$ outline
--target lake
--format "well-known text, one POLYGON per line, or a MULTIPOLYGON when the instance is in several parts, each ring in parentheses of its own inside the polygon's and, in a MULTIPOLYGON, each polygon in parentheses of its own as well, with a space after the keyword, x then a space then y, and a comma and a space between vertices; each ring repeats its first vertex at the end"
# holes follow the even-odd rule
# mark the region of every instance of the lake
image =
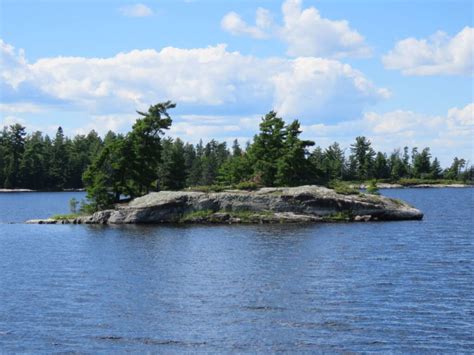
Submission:
POLYGON ((474 189, 448 189, 417 189, 383 190, 384 195, 404 199, 426 213, 423 221, 297 225, 137 226, 33 225, 22 224, 26 219, 47 217, 56 213, 68 213, 68 199, 84 197, 83 193, 0 193, 0 352, 251 352, 298 351, 334 352, 474 352, 473 220, 474 189))

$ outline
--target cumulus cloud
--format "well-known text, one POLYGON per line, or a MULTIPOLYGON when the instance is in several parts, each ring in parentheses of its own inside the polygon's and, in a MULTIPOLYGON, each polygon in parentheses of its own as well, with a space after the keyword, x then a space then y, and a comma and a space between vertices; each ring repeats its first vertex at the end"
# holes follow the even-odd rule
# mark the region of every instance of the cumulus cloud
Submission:
POLYGON ((0 76, 2 84, 6 83, 14 89, 16 89, 20 83, 26 79, 27 72, 25 70, 27 63, 23 49, 17 50, 11 45, 6 43, 0 38, 0 76))
POLYGON ((79 128, 75 129, 74 134, 86 134, 93 130, 101 135, 105 135, 108 131, 119 132, 124 131, 128 131, 133 124, 137 118, 137 114, 110 114, 106 115, 93 115, 87 124, 79 128))
POLYGON ((375 149, 384 152, 390 152, 394 149, 406 146, 413 147, 430 147, 433 155, 438 156, 446 167, 456 155, 474 161, 474 154, 472 137, 474 136, 474 102, 460 108, 455 107, 450 109, 445 115, 431 115, 405 110, 396 110, 383 113, 367 112, 359 119, 330 124, 321 123, 317 124, 302 126, 305 137, 315 140, 318 144, 324 147, 337 140, 344 148, 349 148, 357 135, 364 135, 370 139, 375 149))
POLYGON ((392 69, 399 70, 405 75, 421 76, 434 75, 468 75, 472 76, 474 73, 474 28, 470 27, 466 27, 453 37, 448 36, 446 33, 439 31, 427 39, 422 39, 408 38, 396 43, 395 47, 382 58, 383 63, 386 69, 392 69))
POLYGON ((183 49, 168 47, 161 50, 135 50, 106 58, 64 57, 43 58, 29 64, 20 53, 11 67, 4 68, 4 77, 13 78, 11 71, 20 71, 25 75, 5 82, 21 91, 23 86, 33 87, 45 95, 61 100, 71 106, 97 114, 123 113, 135 108, 142 108, 159 100, 170 99, 181 105, 192 105, 196 107, 222 107, 240 110, 259 105, 259 109, 252 112, 264 112, 274 107, 282 114, 310 120, 345 119, 358 116, 366 106, 387 97, 389 91, 375 87, 361 72, 335 60, 310 58, 285 59, 281 58, 258 58, 228 51, 224 44, 205 48, 183 49))
POLYGON ((448 123, 453 127, 470 127, 474 126, 474 103, 472 103, 467 105, 463 108, 456 108, 458 107, 453 108, 448 111, 448 123))
POLYGON ((275 89, 274 106, 281 115, 291 115, 310 120, 319 118, 325 120, 329 119, 338 120, 344 117, 356 117, 360 111, 360 102, 375 102, 382 98, 387 98, 390 94, 388 90, 377 88, 358 71, 347 65, 334 60, 330 60, 319 58, 297 58, 291 62, 290 69, 276 74, 273 78, 275 89))
POLYGON ((42 106, 27 102, 19 102, 15 103, 0 103, 0 114, 7 114, 28 113, 37 113, 42 111, 45 109, 42 106))
POLYGON ((20 117, 15 116, 11 115, 7 115, 9 116, 2 117, 1 126, 2 127, 4 127, 16 124, 20 124, 24 126, 26 122, 26 120, 20 117))
POLYGON ((365 114, 364 119, 374 134, 389 135, 401 134, 406 137, 415 137, 420 129, 424 134, 428 131, 432 132, 434 130, 436 131, 445 120, 445 119, 439 116, 431 116, 413 112, 412 111, 397 110, 381 114, 370 112, 365 114))
POLYGON ((313 7, 302 10, 301 0, 288 0, 282 5, 282 10, 284 18, 284 24, 280 31, 280 36, 288 45, 288 54, 294 56, 317 56, 341 58, 347 56, 365 57, 370 55, 370 49, 365 43, 364 37, 354 30, 349 27, 349 23, 344 20, 330 20, 322 17, 317 9, 313 7))
POLYGON ((136 3, 138 4, 129 5, 119 8, 120 13, 124 16, 131 17, 146 17, 154 15, 152 9, 145 5, 140 3, 136 3))
POLYGON ((363 36, 351 28, 346 20, 332 20, 322 17, 316 7, 302 8, 302 0, 286 0, 282 6, 283 24, 277 25, 273 21, 269 11, 261 8, 257 9, 255 26, 249 25, 235 12, 231 12, 224 16, 221 28, 235 35, 249 35, 254 38, 263 39, 273 37, 279 38, 288 45, 287 54, 294 57, 303 56, 309 56, 339 58, 348 56, 361 57, 370 56, 371 50, 367 45, 363 36))
POLYGON ((248 35, 254 38, 261 39, 269 38, 266 30, 271 26, 272 22, 270 12, 267 10, 262 8, 258 8, 256 14, 256 25, 252 26, 248 25, 238 14, 234 12, 230 12, 224 16, 221 22, 222 28, 227 31, 234 35, 248 35))

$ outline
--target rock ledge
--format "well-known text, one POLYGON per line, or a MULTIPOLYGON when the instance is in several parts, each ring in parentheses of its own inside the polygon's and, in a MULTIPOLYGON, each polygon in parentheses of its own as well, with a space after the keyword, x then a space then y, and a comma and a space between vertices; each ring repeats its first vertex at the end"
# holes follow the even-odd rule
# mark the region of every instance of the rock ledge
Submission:
POLYGON ((133 200, 125 205, 119 205, 114 209, 97 212, 90 216, 82 216, 74 219, 58 220, 31 220, 26 223, 47 224, 97 224, 184 223, 291 223, 353 221, 412 220, 419 220, 423 218, 422 212, 402 201, 381 196, 370 195, 362 193, 353 195, 344 195, 327 188, 318 186, 301 186, 289 188, 264 188, 254 191, 229 190, 221 192, 209 193, 190 191, 167 191, 155 192, 133 200))

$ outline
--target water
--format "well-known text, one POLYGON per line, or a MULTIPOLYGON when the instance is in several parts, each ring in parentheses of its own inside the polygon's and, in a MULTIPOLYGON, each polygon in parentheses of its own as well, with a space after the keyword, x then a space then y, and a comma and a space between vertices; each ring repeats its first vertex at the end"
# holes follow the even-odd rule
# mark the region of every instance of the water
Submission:
POLYGON ((421 221, 346 224, 226 226, 130 226, 110 227, 98 226, 5 224, 67 211, 69 198, 83 196, 76 193, 46 193, 0 194, 0 270, 0 352, 94 352, 101 351, 200 352, 343 351, 440 352, 474 352, 473 221, 474 189, 384 190, 384 194, 404 199, 425 211, 425 218, 421 221))

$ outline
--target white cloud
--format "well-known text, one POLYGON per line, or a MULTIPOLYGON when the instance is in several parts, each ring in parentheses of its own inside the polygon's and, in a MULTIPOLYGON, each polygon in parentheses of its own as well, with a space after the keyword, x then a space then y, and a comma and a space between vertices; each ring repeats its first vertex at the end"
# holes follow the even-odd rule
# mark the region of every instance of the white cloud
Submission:
POLYGON ((470 27, 466 27, 453 37, 448 36, 446 33, 440 31, 431 36, 429 39, 422 39, 408 38, 396 43, 395 47, 382 58, 383 63, 386 69, 393 69, 400 70, 405 75, 416 75, 420 76, 433 75, 474 75, 474 28, 470 27))
POLYGON ((94 130, 101 135, 105 135, 109 131, 118 132, 129 131, 131 127, 136 120, 138 115, 136 114, 111 114, 107 115, 93 115, 89 121, 86 125, 79 128, 75 129, 74 134, 86 134, 93 130, 94 130))
POLYGON ((442 116, 429 115, 407 111, 399 110, 382 114, 372 113, 367 113, 364 117, 363 121, 366 125, 367 136, 371 137, 373 142, 381 149, 387 149, 406 146, 431 147, 434 156, 439 155, 445 165, 450 163, 451 159, 456 155, 468 159, 474 159, 473 140, 474 133, 473 114, 474 103, 471 103, 462 108, 453 108, 448 111, 446 115, 442 116))
POLYGON ((238 138, 242 145, 247 141, 252 139, 253 135, 258 131, 258 127, 262 117, 258 115, 243 116, 197 115, 183 115, 176 118, 169 132, 172 137, 178 137, 187 142, 197 143, 201 139, 207 140, 211 139, 215 139, 229 143, 238 138))
MULTIPOLYGON (((12 69, 26 74, 20 80, 6 83, 21 90, 22 86, 33 87, 43 94, 66 103, 76 110, 85 110, 93 114, 125 113, 138 108, 146 108, 150 104, 160 100, 171 99, 181 105, 193 105, 197 107, 230 107, 237 111, 258 105, 259 109, 252 112, 264 112, 275 107, 282 114, 310 120, 335 118, 340 120, 358 116, 366 106, 387 97, 387 90, 377 88, 360 72, 335 60, 308 58, 285 59, 281 58, 258 58, 227 51, 225 44, 211 47, 192 49, 164 48, 160 51, 152 50, 135 50, 107 58, 63 57, 43 58, 29 65, 24 59, 20 66, 15 64, 12 69)), ((5 72, 7 77, 11 76, 7 65, 5 72)))
POLYGON ((456 127, 468 127, 474 125, 474 103, 470 103, 472 104, 467 105, 463 108, 456 108, 458 107, 453 108, 448 111, 448 122, 451 126, 456 127))
POLYGON ((404 136, 414 136, 420 130, 424 133, 438 129, 440 125, 444 122, 444 117, 424 115, 410 111, 396 110, 397 111, 388 112, 382 115, 372 112, 366 113, 364 119, 374 134, 385 134, 392 135, 401 133, 404 136))
POLYGON ((282 4, 283 24, 279 25, 274 24, 269 11, 261 8, 257 9, 255 26, 248 25, 237 13, 231 12, 224 16, 222 23, 223 29, 235 35, 247 35, 261 39, 272 37, 278 38, 288 45, 287 54, 294 57, 303 56, 309 56, 339 58, 348 56, 363 57, 370 56, 371 50, 366 44, 363 36, 351 28, 346 20, 332 20, 321 17, 319 11, 313 7, 302 9, 302 0, 287 0, 282 4))
POLYGON ((325 124, 317 124, 302 126, 303 134, 306 138, 315 140, 317 144, 325 147, 335 141, 341 143, 342 147, 348 149, 357 135, 363 135, 369 138, 376 150, 389 153, 394 149, 406 146, 423 148, 430 147, 433 155, 439 157, 445 166, 449 165, 455 156, 461 157, 474 161, 473 139, 474 133, 473 115, 474 103, 471 103, 462 108, 451 108, 446 115, 431 115, 403 110, 398 110, 382 113, 366 112, 361 119, 341 122, 329 125, 325 124))
POLYGON ((17 50, 11 45, 6 43, 0 38, 0 74, 1 82, 9 84, 13 89, 16 89, 20 83, 26 79, 25 67, 27 64, 24 53, 23 49, 17 50))
POLYGON ((324 120, 331 118, 337 120, 344 117, 357 117, 361 111, 360 102, 375 102, 383 98, 390 97, 387 89, 378 89, 358 71, 347 65, 334 60, 330 60, 319 58, 297 58, 291 62, 291 69, 274 75, 275 93, 274 106, 281 115, 293 115, 301 118, 314 119, 320 118, 324 120))
POLYGON ((120 13, 124 16, 131 17, 146 17, 154 15, 152 9, 145 5, 140 3, 136 3, 138 4, 129 5, 119 8, 120 13))
POLYGON ((234 35, 248 35, 254 38, 261 39, 269 38, 265 30, 271 23, 271 18, 268 11, 264 9, 260 8, 257 10, 256 21, 256 26, 249 26, 238 14, 234 12, 230 12, 224 16, 221 22, 221 27, 225 30, 229 32, 234 35))
POLYGON ((1 128, 12 125, 17 124, 17 123, 23 125, 23 127, 26 123, 26 120, 20 117, 10 115, 3 117, 1 123, 1 128))
POLYGON ((0 114, 6 114, 13 113, 11 114, 22 113, 37 113, 42 111, 45 109, 42 106, 27 102, 18 102, 14 103, 0 103, 0 114))
POLYGON ((301 5, 301 0, 288 0, 282 5, 282 10, 284 18, 284 25, 281 29, 280 36, 288 45, 288 54, 294 56, 326 56, 338 58, 347 56, 366 57, 370 55, 370 50, 365 43, 364 37, 354 30, 350 28, 348 22, 344 20, 337 21, 331 20, 321 17, 318 10, 312 7, 302 10, 301 5))

